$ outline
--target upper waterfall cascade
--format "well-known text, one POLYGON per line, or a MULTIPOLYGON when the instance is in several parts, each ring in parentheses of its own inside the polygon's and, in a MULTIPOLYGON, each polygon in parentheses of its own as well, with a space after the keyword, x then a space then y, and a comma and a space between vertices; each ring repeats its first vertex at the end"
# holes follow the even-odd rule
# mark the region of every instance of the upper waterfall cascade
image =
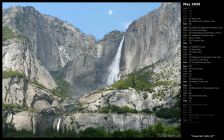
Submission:
POLYGON ((109 74, 107 78, 107 84, 110 85, 117 81, 118 79, 119 81, 120 75, 119 77, 120 67, 121 51, 122 51, 123 43, 125 37, 123 36, 122 40, 121 41, 117 50, 117 51, 116 55, 114 59, 109 67, 109 74))

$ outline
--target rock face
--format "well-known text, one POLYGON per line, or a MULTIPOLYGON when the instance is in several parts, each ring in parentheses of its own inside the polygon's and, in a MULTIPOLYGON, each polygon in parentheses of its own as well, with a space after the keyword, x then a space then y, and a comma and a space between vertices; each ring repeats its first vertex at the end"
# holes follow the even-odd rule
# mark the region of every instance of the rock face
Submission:
POLYGON ((17 71, 25 75, 22 77, 13 76, 4 78, 2 80, 2 90, 3 88, 2 96, 2 100, 3 104, 10 104, 18 106, 26 107, 30 107, 39 110, 50 107, 53 102, 57 102, 61 99, 52 95, 51 90, 57 87, 55 82, 51 75, 46 68, 36 56, 32 53, 31 49, 31 45, 26 39, 22 38, 13 38, 15 39, 10 39, 3 42, 2 50, 3 50, 2 54, 3 64, 3 71, 17 71), (44 89, 37 85, 37 83, 42 84, 49 89, 44 89))
POLYGON ((141 17, 135 21, 130 24, 125 34, 124 46, 122 53, 121 67, 122 75, 125 75, 139 69, 152 64, 160 60, 167 59, 171 56, 177 53, 177 49, 180 48, 181 34, 181 28, 180 24, 181 18, 180 4, 176 3, 165 3, 167 4, 162 4, 160 8, 153 11, 144 16, 141 17))
POLYGON ((64 120, 62 124, 66 129, 67 130, 76 130, 77 132, 81 130, 83 130, 90 127, 96 128, 99 127, 103 127, 108 131, 121 130, 121 131, 130 129, 139 130, 146 128, 150 125, 154 125, 152 124, 156 123, 156 117, 152 115, 140 114, 126 114, 128 115, 122 114, 110 114, 92 113, 76 113, 66 117, 65 116, 64 120), (73 123, 71 123, 72 121, 73 119, 73 123))
POLYGON ((3 26, 7 26, 15 33, 19 34, 20 38, 12 38, 2 41, 2 47, 3 71, 17 71, 24 74, 24 76, 14 76, 3 78, 3 89, 2 96, 4 108, 3 113, 4 122, 11 124, 18 130, 24 129, 36 133, 41 133, 46 129, 53 129, 61 131, 72 130, 78 132, 89 127, 104 127, 107 131, 134 129, 140 130, 162 120, 151 114, 145 113, 140 111, 147 110, 152 111, 153 108, 161 106, 169 108, 176 102, 176 98, 180 92, 180 25, 180 3, 167 3, 161 5, 161 7, 132 22, 126 32, 113 31, 105 35, 103 39, 96 41, 94 37, 90 35, 86 35, 73 26, 54 17, 42 14, 37 11, 32 7, 15 7, 3 10, 3 26), (124 35, 125 37, 121 53, 120 72, 122 80, 128 77, 126 75, 143 68, 147 68, 150 64, 152 73, 151 80, 155 82, 168 81, 168 84, 164 84, 154 85, 152 91, 137 90, 132 88, 119 90, 111 87, 102 88, 107 86, 107 80, 110 66, 116 54, 118 47, 124 35), (53 71, 61 74, 60 78, 70 83, 72 88, 73 97, 61 98, 53 94, 54 89, 58 87, 52 75, 53 71), (120 107, 127 107, 138 111, 138 113, 125 113, 121 114, 113 113, 102 113, 100 109, 113 105, 120 107))
POLYGON ((35 121, 34 115, 26 111, 22 111, 24 112, 20 112, 15 114, 10 114, 7 118, 6 122, 8 123, 12 123, 16 129, 17 130, 24 130, 31 131, 35 133, 36 131, 34 127, 33 128, 33 124, 35 124, 34 119, 35 121))
POLYGON ((77 51, 77 54, 82 50, 89 47, 91 44, 95 43, 95 38, 91 36, 87 36, 81 32, 77 28, 58 19, 57 18, 42 14, 37 11, 32 7, 28 6, 26 7, 22 7, 16 6, 18 7, 13 7, 4 12, 3 19, 3 24, 10 26, 13 30, 18 32, 24 36, 24 37, 28 38, 31 43, 32 52, 41 60, 48 70, 57 70, 62 67, 63 67, 70 61, 76 58, 73 58, 74 51, 77 51))
POLYGON ((87 128, 91 127, 95 128, 102 127, 106 129, 108 131, 112 132, 116 130, 121 130, 121 131, 130 129, 139 130, 146 128, 151 125, 155 124, 159 119, 157 118, 153 115, 149 115, 138 113, 140 114, 116 114, 88 113, 71 113, 70 115, 57 117, 57 116, 50 114, 38 113, 34 113, 27 111, 21 111, 23 112, 15 113, 13 114, 9 113, 7 119, 6 117, 6 122, 10 124, 10 123, 14 125, 14 127, 18 130, 24 130, 31 131, 35 133, 40 133, 50 128, 64 132, 64 131, 73 130, 77 132, 78 132, 87 128))
POLYGON ((3 79, 3 85, 2 100, 3 104, 13 104, 13 105, 25 107, 26 106, 30 108, 35 108, 33 109, 41 110, 45 108, 48 108, 54 105, 59 103, 61 99, 59 97, 53 96, 51 92, 47 89, 43 89, 34 84, 30 83, 27 79, 23 78, 16 77, 12 77, 12 78, 3 79))
POLYGON ((41 61, 38 60, 33 54, 30 50, 30 46, 31 47, 29 43, 23 40, 15 39, 11 39, 13 40, 8 40, 3 42, 3 50, 2 54, 3 66, 3 71, 11 70, 15 71, 16 70, 20 72, 25 74, 25 76, 32 80, 38 81, 40 83, 51 89, 55 88, 57 86, 54 81, 47 69, 42 65, 41 61))
POLYGON ((17 77, 13 77, 15 78, 4 79, 3 82, 3 90, 2 99, 3 103, 8 104, 13 104, 24 105, 24 101, 26 96, 27 96, 26 94, 26 90, 28 86, 28 82, 24 79, 19 78, 17 77))
POLYGON ((95 65, 94 61, 95 51, 94 44, 95 46, 96 41, 94 37, 90 35, 86 35, 73 26, 58 19, 57 18, 41 14, 32 7, 13 7, 5 11, 3 17, 3 26, 9 26, 13 31, 17 32, 23 36, 28 39, 31 45, 29 47, 32 55, 38 59, 48 71, 58 71, 62 72, 63 78, 74 86, 73 91, 76 95, 82 94, 97 88, 93 83, 95 83, 95 65))

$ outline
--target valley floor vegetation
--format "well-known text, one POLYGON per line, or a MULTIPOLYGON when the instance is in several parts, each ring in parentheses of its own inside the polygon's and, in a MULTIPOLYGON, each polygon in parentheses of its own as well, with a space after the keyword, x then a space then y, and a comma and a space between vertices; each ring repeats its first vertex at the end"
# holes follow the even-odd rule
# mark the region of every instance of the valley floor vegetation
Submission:
POLYGON ((181 130, 179 125, 175 126, 165 125, 161 123, 156 124, 148 127, 139 131, 131 129, 120 131, 107 132, 104 128, 93 128, 91 127, 77 133, 74 131, 70 131, 60 132, 62 131, 57 132, 56 130, 45 130, 44 133, 38 134, 33 134, 32 132, 24 130, 18 131, 11 126, 9 125, 3 129, 3 137, 8 138, 14 138, 12 137, 19 138, 31 137, 36 138, 40 137, 45 138, 45 137, 50 138, 85 138, 83 137, 90 138, 117 138, 142 138, 153 137, 151 138, 160 137, 180 137, 180 132, 181 130))

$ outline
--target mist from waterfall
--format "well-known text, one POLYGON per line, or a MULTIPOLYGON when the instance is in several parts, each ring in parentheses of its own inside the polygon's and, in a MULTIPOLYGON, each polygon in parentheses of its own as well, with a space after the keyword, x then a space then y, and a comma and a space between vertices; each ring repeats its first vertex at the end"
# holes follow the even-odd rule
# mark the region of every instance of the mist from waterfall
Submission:
POLYGON ((123 45, 124 37, 124 35, 121 41, 117 50, 117 51, 116 55, 111 64, 109 67, 109 74, 107 78, 107 84, 110 85, 117 81, 117 79, 118 81, 120 77, 119 75, 120 69, 120 65, 121 53, 123 45))

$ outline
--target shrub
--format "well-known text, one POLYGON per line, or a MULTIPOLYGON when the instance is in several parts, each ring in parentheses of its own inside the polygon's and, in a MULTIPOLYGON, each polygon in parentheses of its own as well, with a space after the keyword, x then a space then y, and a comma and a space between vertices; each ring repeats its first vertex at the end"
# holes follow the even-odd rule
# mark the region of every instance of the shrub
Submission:
POLYGON ((164 85, 168 85, 172 84, 172 81, 158 81, 154 83, 153 86, 154 87, 164 85))
POLYGON ((64 96, 60 89, 58 87, 56 88, 51 90, 51 92, 52 94, 61 98, 64 98, 64 96))
POLYGON ((100 127, 98 128, 94 128, 90 127, 91 128, 88 128, 84 130, 79 132, 78 136, 81 137, 96 137, 94 138, 101 137, 107 137, 108 135, 106 131, 104 131, 106 130, 100 127))
POLYGON ((137 113, 137 110, 130 108, 127 106, 123 106, 125 107, 121 107, 121 111, 119 112, 124 113, 137 113))
POLYGON ((69 95, 71 92, 71 88, 70 83, 66 82, 68 81, 62 80, 63 78, 63 73, 59 71, 52 71, 50 72, 54 79, 58 87, 52 90, 52 92, 53 94, 62 98, 69 95))
POLYGON ((143 109, 141 112, 149 114, 152 114, 154 112, 148 109, 143 109))
POLYGON ((25 111, 23 110, 28 110, 28 107, 26 106, 15 104, 3 104, 2 107, 3 110, 11 110, 16 112, 25 111))
POLYGON ((6 78, 17 77, 24 78, 25 76, 26 75, 16 70, 15 71, 9 70, 5 71, 3 71, 3 79, 6 78))
POLYGON ((171 118, 178 119, 180 118, 180 102, 179 100, 174 104, 175 105, 169 108, 160 108, 155 111, 156 116, 160 118, 164 118, 167 119, 171 118))
POLYGON ((128 138, 132 138, 140 136, 139 135, 139 131, 131 129, 127 129, 129 130, 126 130, 122 132, 124 134, 121 136, 128 138))
POLYGON ((100 112, 103 113, 110 113, 111 112, 110 107, 104 107, 102 108, 101 108, 100 112))
POLYGON ((164 130, 164 127, 160 121, 159 123, 158 123, 154 126, 154 130, 156 134, 162 134, 164 130))
POLYGON ((169 137, 176 136, 180 135, 181 131, 180 133, 180 125, 179 125, 175 127, 173 127, 165 126, 164 128, 164 132, 163 132, 166 137, 169 137))
POLYGON ((143 71, 141 70, 137 72, 134 72, 128 75, 126 79, 120 80, 116 82, 112 85, 113 88, 118 89, 129 89, 127 88, 131 87, 137 90, 146 91, 152 92, 152 88, 151 77, 153 73, 152 71, 143 71))
POLYGON ((179 137, 180 135, 180 130, 179 132, 180 125, 177 126, 165 125, 160 122, 159 122, 155 124, 148 127, 149 128, 143 129, 141 131, 141 137, 169 137, 167 136, 172 137, 179 137))
POLYGON ((122 114, 127 113, 137 113, 137 110, 127 107, 128 106, 121 107, 113 105, 111 105, 101 108, 100 112, 103 113, 111 113, 109 112, 114 113, 122 114))
POLYGON ((20 39, 24 38, 22 36, 17 33, 13 32, 12 29, 11 29, 7 26, 3 26, 2 32, 3 36, 2 37, 3 41, 10 39, 16 38, 20 39))
POLYGON ((30 83, 37 85, 39 88, 44 89, 49 89, 47 88, 43 85, 37 81, 35 80, 30 83))
POLYGON ((2 36, 3 41, 4 41, 8 39, 12 39, 16 37, 15 33, 13 33, 13 31, 7 26, 3 26, 3 31, 2 29, 3 37, 2 36))
POLYGON ((123 138, 132 138, 141 137, 140 134, 140 132, 136 130, 130 129, 122 131, 115 131, 112 133, 111 134, 112 137, 123 138))
POLYGON ((104 113, 116 113, 120 114, 129 113, 141 113, 139 112, 144 113, 151 114, 154 112, 149 109, 144 109, 140 111, 138 111, 135 109, 130 108, 127 106, 120 107, 115 105, 108 105, 110 106, 102 107, 99 112, 104 113))
POLYGON ((62 93, 64 93, 61 95, 67 95, 71 92, 70 89, 70 83, 66 82, 68 81, 60 80, 56 80, 56 82, 58 86, 58 90, 62 93))
POLYGON ((113 131, 115 132, 111 133, 111 137, 120 137, 121 139, 122 135, 122 132, 120 131, 113 131))
POLYGON ((120 80, 118 81, 112 85, 113 88, 120 89, 127 89, 132 86, 127 82, 129 81, 126 80, 120 80))
POLYGON ((144 100, 146 100, 148 97, 148 95, 146 94, 143 95, 144 100))
POLYGON ((141 137, 156 137, 157 136, 152 126, 147 127, 149 128, 143 129, 142 129, 140 133, 141 135, 141 137))

